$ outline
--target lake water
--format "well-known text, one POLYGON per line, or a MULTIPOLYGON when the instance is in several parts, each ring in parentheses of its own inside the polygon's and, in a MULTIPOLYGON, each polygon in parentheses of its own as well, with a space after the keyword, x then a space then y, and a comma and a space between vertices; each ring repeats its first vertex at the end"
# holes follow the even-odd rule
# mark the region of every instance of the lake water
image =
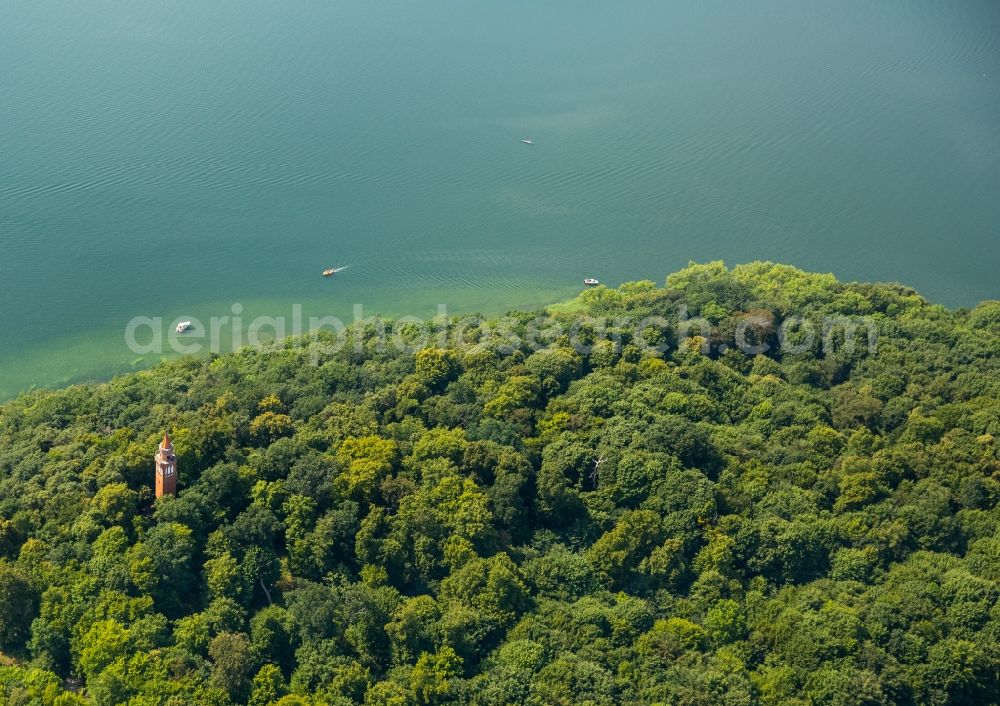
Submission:
POLYGON ((356 303, 368 313, 430 317, 442 303, 452 312, 530 307, 572 296, 587 275, 611 282, 662 277, 690 261, 773 259, 851 279, 903 281, 936 301, 957 307, 1000 295, 1000 7, 994 0, 746 1, 448 0, 301 0, 287 3, 256 0, 13 0, 4 5, 0 74, 0 398, 34 385, 52 385, 152 364, 156 355, 138 356, 125 345, 123 331, 133 316, 210 318, 242 305, 244 321, 258 314, 287 315, 298 302, 307 314, 349 316, 356 303), (335 264, 351 267, 329 280, 318 273, 335 264))

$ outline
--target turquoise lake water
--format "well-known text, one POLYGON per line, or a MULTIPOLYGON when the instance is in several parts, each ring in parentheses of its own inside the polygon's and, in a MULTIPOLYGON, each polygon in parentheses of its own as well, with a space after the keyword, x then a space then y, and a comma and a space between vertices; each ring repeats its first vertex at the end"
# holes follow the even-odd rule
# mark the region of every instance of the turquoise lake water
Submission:
POLYGON ((307 314, 349 316, 357 303, 368 313, 431 317, 442 303, 452 312, 532 307, 574 295, 587 275, 609 282, 662 277, 690 261, 773 259, 849 279, 905 282, 935 301, 958 307, 1000 295, 1000 6, 994 0, 845 2, 809 0, 594 1, 590 0, 363 1, 17 0, 4 5, 0 74, 0 398, 34 385, 55 385, 153 364, 157 355, 137 355, 125 345, 124 328, 135 316, 208 319, 242 305, 244 321, 258 315, 288 316, 297 302, 307 314), (323 267, 350 265, 330 280, 318 276, 323 267))

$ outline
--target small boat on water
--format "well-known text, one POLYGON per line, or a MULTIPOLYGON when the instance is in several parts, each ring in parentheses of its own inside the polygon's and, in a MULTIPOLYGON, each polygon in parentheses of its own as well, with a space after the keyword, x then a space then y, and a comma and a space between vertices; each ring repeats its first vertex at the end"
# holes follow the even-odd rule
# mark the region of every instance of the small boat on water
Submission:
POLYGON ((587 286, 596 286, 600 284, 596 278, 584 278, 583 283, 587 286))
POLYGON ((333 275, 336 274, 337 270, 336 268, 328 268, 323 271, 322 274, 323 277, 328 277, 333 275))
POLYGON ((192 327, 192 321, 182 321, 177 324, 176 329, 176 333, 182 333, 186 331, 192 327))
POLYGON ((533 140, 529 139, 521 139, 521 143, 528 145, 534 145, 534 144, 533 140))

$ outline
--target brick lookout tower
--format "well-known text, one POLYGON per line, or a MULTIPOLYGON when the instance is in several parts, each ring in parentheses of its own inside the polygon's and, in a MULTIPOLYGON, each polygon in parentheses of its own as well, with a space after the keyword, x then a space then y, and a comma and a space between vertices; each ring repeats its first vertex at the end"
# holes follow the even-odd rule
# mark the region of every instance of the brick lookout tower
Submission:
POLYGON ((177 461, 169 435, 165 433, 157 454, 154 456, 155 466, 155 497, 159 498, 165 495, 176 496, 177 474, 177 461))

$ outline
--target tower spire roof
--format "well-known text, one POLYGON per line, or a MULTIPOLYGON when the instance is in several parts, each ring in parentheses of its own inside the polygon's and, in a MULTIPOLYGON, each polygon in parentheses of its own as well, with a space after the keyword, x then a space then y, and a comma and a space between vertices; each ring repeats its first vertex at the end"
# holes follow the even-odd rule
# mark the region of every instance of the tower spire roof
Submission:
POLYGON ((160 446, 163 448, 169 448, 171 445, 171 441, 168 433, 164 431, 164 436, 160 446))

